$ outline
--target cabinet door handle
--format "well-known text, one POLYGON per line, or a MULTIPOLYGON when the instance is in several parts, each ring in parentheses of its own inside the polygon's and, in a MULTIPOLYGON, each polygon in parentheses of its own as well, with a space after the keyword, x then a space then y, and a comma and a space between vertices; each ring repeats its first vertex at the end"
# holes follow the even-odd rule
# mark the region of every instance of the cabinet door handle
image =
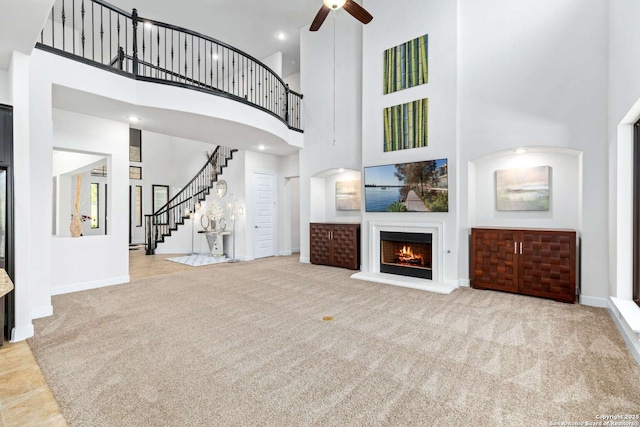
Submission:
POLYGON ((520 242, 520 254, 523 254, 523 244, 524 243, 520 242))
POLYGON ((332 232, 328 231, 328 238, 330 241, 331 237, 331 233, 332 232))
POLYGON ((514 242, 514 254, 517 254, 517 242, 514 242))

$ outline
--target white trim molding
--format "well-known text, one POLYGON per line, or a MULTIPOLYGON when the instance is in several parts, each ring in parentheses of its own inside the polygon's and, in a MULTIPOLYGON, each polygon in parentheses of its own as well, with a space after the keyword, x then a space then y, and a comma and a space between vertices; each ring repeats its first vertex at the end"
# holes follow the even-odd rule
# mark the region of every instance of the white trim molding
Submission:
POLYGON ((117 277, 106 279, 93 281, 60 286, 52 288, 52 296, 94 289, 110 286, 116 285, 125 284, 130 282, 130 276, 125 276, 117 277))
POLYGON ((627 346, 639 365, 640 365, 640 309, 634 301, 610 297, 608 309, 609 313, 625 342, 627 346))
POLYGON ((16 342, 23 341, 29 338, 34 336, 35 332, 33 324, 29 323, 27 326, 18 328, 13 328, 11 332, 11 337, 10 342, 14 343, 16 342))
POLYGON ((593 297, 581 295, 579 297, 579 303, 583 305, 601 308, 608 308, 609 304, 606 298, 593 297))

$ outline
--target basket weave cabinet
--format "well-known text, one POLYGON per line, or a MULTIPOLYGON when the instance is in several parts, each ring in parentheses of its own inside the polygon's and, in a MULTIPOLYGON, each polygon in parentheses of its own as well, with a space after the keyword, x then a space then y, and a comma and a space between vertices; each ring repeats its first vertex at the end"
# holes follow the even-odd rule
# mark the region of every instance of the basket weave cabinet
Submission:
POLYGON ((360 224, 330 223, 310 223, 310 263, 315 264, 328 265, 355 270, 360 269, 360 224))
POLYGON ((498 290, 553 299, 559 301, 573 303, 576 299, 576 280, 577 260, 576 256, 577 234, 572 230, 510 229, 494 228, 471 228, 470 267, 471 284, 473 288, 498 290))

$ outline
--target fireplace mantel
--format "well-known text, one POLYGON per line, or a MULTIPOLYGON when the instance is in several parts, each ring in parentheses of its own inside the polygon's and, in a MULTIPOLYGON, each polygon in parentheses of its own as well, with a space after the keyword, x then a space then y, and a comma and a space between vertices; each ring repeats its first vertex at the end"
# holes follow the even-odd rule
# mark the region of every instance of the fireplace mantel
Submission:
POLYGON ((435 222, 417 223, 377 222, 369 221, 369 272, 360 272, 351 276, 352 278, 362 280, 412 288, 447 294, 456 289, 455 285, 445 283, 443 279, 443 223, 435 222), (393 274, 381 273, 379 264, 380 256, 380 231, 415 233, 431 233, 433 238, 432 243, 433 250, 432 256, 433 280, 400 276, 393 274))

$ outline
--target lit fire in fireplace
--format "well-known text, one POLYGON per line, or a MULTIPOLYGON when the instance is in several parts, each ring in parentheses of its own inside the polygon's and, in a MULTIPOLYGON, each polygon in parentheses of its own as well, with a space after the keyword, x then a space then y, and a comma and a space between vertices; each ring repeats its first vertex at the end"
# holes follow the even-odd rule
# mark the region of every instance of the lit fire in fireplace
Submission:
POLYGON ((418 253, 414 254, 412 248, 409 246, 404 246, 400 249, 399 249, 396 255, 398 264, 403 264, 413 266, 419 266, 424 267, 424 259, 423 255, 418 253))

